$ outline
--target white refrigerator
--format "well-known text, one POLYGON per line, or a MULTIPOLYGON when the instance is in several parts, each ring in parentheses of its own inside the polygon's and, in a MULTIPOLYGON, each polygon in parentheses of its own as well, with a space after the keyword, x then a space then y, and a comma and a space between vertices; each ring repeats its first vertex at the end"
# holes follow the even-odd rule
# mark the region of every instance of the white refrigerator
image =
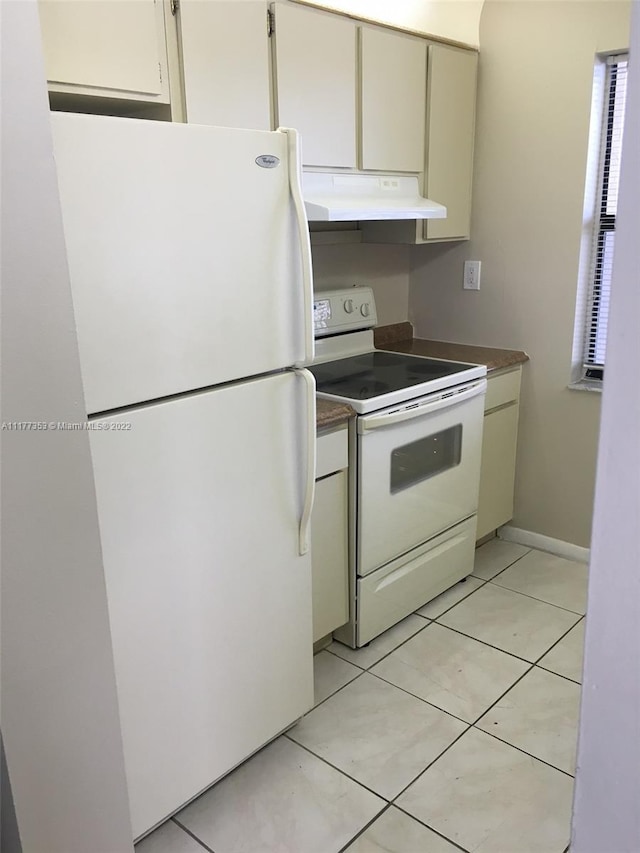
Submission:
POLYGON ((91 444, 134 837, 140 837, 303 715, 313 704, 311 589, 309 530, 315 468, 315 388, 311 374, 302 368, 313 356, 311 260, 308 232, 300 190, 300 161, 296 131, 260 132, 53 112, 51 119, 91 444))

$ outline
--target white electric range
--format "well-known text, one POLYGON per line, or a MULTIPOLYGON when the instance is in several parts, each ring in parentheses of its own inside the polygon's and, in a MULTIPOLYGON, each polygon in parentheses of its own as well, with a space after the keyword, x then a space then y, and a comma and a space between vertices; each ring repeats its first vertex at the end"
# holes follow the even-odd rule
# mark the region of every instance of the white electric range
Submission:
POLYGON ((367 287, 354 287, 314 294, 316 357, 310 369, 316 379, 318 396, 350 404, 357 413, 349 428, 350 470, 350 622, 333 636, 355 648, 365 644, 470 573, 474 557, 486 373, 485 366, 375 350, 372 332, 377 320, 373 292, 367 287))

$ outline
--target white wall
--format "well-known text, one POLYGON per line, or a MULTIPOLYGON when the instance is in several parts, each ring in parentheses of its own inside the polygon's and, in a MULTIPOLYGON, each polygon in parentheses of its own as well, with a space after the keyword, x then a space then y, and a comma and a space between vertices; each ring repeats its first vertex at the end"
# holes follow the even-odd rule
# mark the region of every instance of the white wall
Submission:
POLYGON ((310 4, 346 13, 358 17, 402 28, 410 29, 439 38, 460 42, 476 47, 479 45, 478 26, 484 0, 392 0, 319 0, 309 0, 310 4))
POLYGON ((371 244, 347 244, 342 245, 314 246, 313 251, 314 290, 319 291, 334 288, 348 287, 356 284, 367 285, 373 287, 379 326, 406 321, 408 317, 410 257, 410 246, 383 246, 371 244))
POLYGON ((640 538, 640 383, 637 378, 640 361, 640 290, 637 283, 640 266, 640 244, 638 240, 638 202, 640 187, 640 4, 635 3, 628 86, 628 95, 620 189, 607 354, 607 380, 603 395, 589 583, 588 615, 571 853, 636 853, 640 848, 640 538))
MULTIPOLYGON (((125 853, 133 849, 91 462, 87 432, 2 430, 2 734, 22 848, 27 853, 125 853)), ((2 413, 3 422, 82 421, 86 420, 51 138, 36 0, 2 3, 2 413)))
POLYGON ((514 525, 584 547, 589 544, 600 406, 599 394, 569 391, 576 292, 581 233, 594 58, 596 52, 627 47, 630 3, 617 0, 521 0, 516 2, 486 0, 481 19, 478 107, 471 242, 414 248, 410 293, 410 316, 420 336, 525 350, 532 357, 524 372, 517 468, 514 525), (483 261, 481 292, 462 291, 463 260, 471 258, 483 261))

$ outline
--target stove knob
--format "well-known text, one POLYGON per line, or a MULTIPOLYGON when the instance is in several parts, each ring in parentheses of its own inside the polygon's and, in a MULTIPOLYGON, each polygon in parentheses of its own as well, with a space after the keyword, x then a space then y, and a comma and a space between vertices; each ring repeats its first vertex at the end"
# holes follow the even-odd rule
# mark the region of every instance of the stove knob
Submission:
POLYGON ((352 299, 347 299, 344 303, 344 309, 347 314, 351 314, 354 310, 354 304, 352 299))
POLYGON ((360 311, 363 317, 369 317, 371 312, 369 303, 364 303, 361 307, 360 311))

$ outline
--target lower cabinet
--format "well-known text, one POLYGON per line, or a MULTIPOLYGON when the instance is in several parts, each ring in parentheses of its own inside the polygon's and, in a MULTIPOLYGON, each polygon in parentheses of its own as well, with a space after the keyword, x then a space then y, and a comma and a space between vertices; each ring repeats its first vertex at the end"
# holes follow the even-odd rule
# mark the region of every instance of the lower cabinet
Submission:
POLYGON ((513 506, 521 369, 519 367, 489 377, 485 405, 485 409, 478 513, 476 538, 480 539, 510 520, 513 515, 513 506))
POLYGON ((316 642, 347 622, 349 617, 348 574, 348 525, 347 502, 348 478, 347 426, 346 425, 319 434, 317 452, 316 493, 312 519, 312 555, 313 641, 316 642))

